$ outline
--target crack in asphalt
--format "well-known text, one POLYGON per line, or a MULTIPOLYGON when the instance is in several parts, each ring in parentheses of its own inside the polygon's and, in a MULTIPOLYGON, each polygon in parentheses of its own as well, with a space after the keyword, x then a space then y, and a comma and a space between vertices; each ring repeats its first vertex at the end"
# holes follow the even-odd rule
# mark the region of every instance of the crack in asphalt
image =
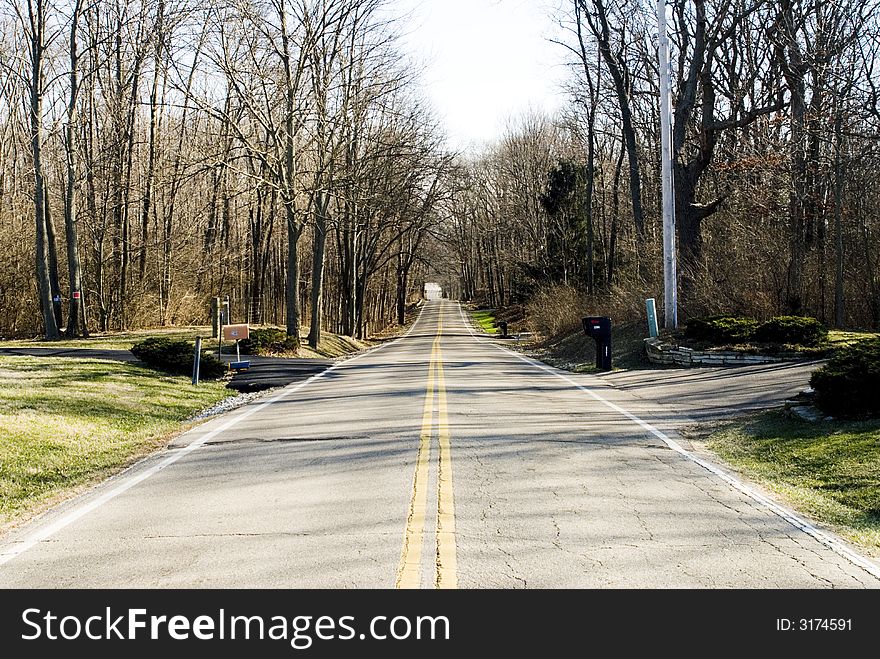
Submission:
POLYGON ((509 571, 509 576, 522 584, 522 588, 528 588, 528 584, 526 579, 518 575, 517 571, 512 564, 510 560, 514 559, 514 555, 504 550, 502 547, 498 546, 497 550, 509 559, 504 562, 509 571))
MULTIPOLYGON (((769 546, 782 556, 798 565, 814 580, 827 587, 835 587, 834 583, 826 577, 819 574, 808 565, 806 561, 780 546, 776 540, 766 536, 764 529, 753 523, 745 513, 722 500, 707 489, 701 487, 695 482, 695 486, 716 503, 736 514, 739 520, 751 529, 762 544, 769 546)), ((826 563, 825 557, 815 550, 804 545, 794 536, 785 529, 781 528, 776 531, 782 534, 785 538, 802 550, 810 553, 817 557, 822 563, 826 563)), ((852 576, 835 565, 845 578, 852 576)), ((727 538, 727 534, 721 529, 717 529, 718 533, 727 538)), ((752 511, 762 511, 754 507, 752 511)))

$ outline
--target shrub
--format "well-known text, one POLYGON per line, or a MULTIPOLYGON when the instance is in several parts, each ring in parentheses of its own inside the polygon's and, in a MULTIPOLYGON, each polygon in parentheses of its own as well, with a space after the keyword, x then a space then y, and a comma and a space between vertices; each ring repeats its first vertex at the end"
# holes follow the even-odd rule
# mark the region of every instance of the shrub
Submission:
POLYGON ((871 338, 840 349, 831 358, 826 365, 814 372, 811 377, 810 383, 816 392, 816 405, 827 414, 842 417, 880 416, 880 355, 880 338, 871 338))
POLYGON ((581 319, 586 313, 586 305, 583 296, 576 288, 563 285, 555 285, 540 289, 527 304, 527 313, 530 329, 546 337, 556 337, 580 331, 581 325, 581 319))
POLYGON ((685 330, 685 336, 690 339, 709 342, 718 345, 747 342, 753 339, 758 325, 757 321, 753 319, 727 315, 688 320, 685 330))
POLYGON ((760 342, 787 344, 794 344, 806 346, 816 346, 823 342, 828 336, 828 331, 816 318, 795 316, 779 316, 759 325, 755 333, 755 339, 760 342))
POLYGON ((296 338, 288 336, 284 330, 273 328, 250 329, 248 339, 241 340, 238 345, 243 353, 254 355, 261 355, 274 353, 295 352, 299 349, 299 342, 296 338))
MULTIPOLYGON (((152 368, 174 374, 188 375, 192 373, 194 349, 194 344, 184 340, 178 340, 161 337, 152 337, 134 345, 130 350, 137 358, 152 368)), ((226 373, 226 366, 215 357, 207 353, 203 353, 200 362, 200 379, 218 379, 226 373)))

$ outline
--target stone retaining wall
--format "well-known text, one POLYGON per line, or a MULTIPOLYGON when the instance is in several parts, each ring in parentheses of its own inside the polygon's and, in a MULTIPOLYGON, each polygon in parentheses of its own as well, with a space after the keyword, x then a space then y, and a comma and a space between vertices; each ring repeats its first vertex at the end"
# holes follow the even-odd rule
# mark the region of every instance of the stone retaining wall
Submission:
POLYGON ((762 355, 731 351, 698 351, 663 342, 660 338, 645 338, 645 346, 648 358, 652 363, 659 364, 687 366, 710 366, 733 365, 764 364, 799 360, 805 357, 799 353, 781 353, 777 355, 762 355))

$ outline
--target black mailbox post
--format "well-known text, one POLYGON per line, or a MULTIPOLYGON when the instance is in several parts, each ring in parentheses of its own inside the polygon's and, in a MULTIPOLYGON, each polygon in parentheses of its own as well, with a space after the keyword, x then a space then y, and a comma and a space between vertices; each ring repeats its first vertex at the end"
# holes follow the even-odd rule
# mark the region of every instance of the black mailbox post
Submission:
POLYGON ((584 317, 582 320, 584 330, 587 336, 594 338, 596 345, 596 365, 599 370, 611 371, 612 367, 612 358, 611 349, 612 345, 611 336, 611 321, 610 317, 584 317))
POLYGON ((502 334, 502 338, 507 338, 508 334, 508 323, 505 321, 500 321, 499 323, 499 327, 501 330, 502 334))

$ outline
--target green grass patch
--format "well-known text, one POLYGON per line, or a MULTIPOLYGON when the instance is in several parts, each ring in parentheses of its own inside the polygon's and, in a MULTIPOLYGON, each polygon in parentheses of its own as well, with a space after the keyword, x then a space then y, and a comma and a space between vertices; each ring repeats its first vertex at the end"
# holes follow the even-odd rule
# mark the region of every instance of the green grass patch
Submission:
POLYGON ((834 330, 829 330, 827 341, 828 345, 833 348, 838 348, 851 345, 866 339, 873 338, 878 336, 878 332, 856 331, 834 330))
POLYGON ((814 518, 832 526, 843 536, 863 546, 875 555, 880 554, 880 420, 856 422, 829 422, 813 423, 792 419, 777 410, 722 425, 709 435, 706 441, 709 448, 749 477, 781 495, 795 508, 814 518))
POLYGON ((81 486, 104 478, 161 445, 193 414, 233 394, 222 383, 204 382, 194 388, 187 377, 166 376, 131 364, 101 360, 42 357, 0 356, 0 526, 15 521, 81 486))
POLYGON ((483 332, 490 334, 495 334, 499 331, 495 323, 495 310, 477 310, 475 311, 471 311, 471 315, 483 332))

